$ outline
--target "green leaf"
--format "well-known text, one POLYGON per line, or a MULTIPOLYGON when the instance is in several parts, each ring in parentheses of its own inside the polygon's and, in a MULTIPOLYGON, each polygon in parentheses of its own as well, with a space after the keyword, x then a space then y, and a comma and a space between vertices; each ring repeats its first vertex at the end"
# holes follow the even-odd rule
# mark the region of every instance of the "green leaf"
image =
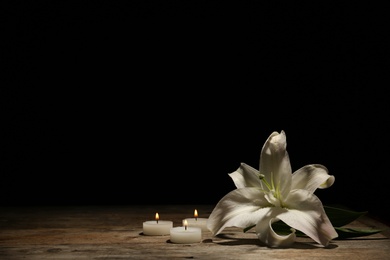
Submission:
POLYGON ((346 239, 355 237, 368 236, 374 234, 380 233, 381 231, 382 230, 374 229, 366 230, 351 228, 345 228, 335 227, 335 229, 339 236, 335 239, 341 240, 342 239, 346 239))
MULTIPOLYGON (((349 228, 335 227, 336 232, 338 233, 338 237, 336 239, 340 240, 345 239, 364 236, 368 236, 374 234, 380 233, 381 231, 382 230, 374 229, 365 229, 349 228)), ((287 235, 291 233, 291 229, 288 225, 281 221, 280 221, 273 223, 272 226, 275 232, 280 235, 287 235)), ((296 236, 301 237, 308 237, 304 233, 298 230, 296 230, 296 236)), ((250 228, 246 229, 249 230, 250 228)))
MULTIPOLYGON (((282 235, 287 235, 291 233, 291 227, 286 224, 285 223, 281 221, 277 221, 272 224, 272 227, 277 234, 282 235)), ((296 236, 307 236, 304 233, 298 230, 296 230, 296 236)))
POLYGON ((358 212, 350 210, 339 208, 328 206, 324 206, 324 209, 329 219, 334 227, 341 227, 350 223, 355 220, 361 216, 366 215, 367 211, 362 212, 358 212))
MULTIPOLYGON (((285 223, 281 221, 277 221, 272 224, 272 227, 277 234, 282 235, 287 235, 291 233, 291 227, 286 224, 285 223)), ((304 233, 298 230, 296 230, 296 235, 299 236, 306 236, 304 233)), ((246 232, 255 226, 256 225, 253 225, 248 227, 243 230, 244 234, 246 232)))
POLYGON ((253 228, 255 225, 251 225, 253 226, 250 226, 244 229, 243 232, 245 233, 249 230, 253 228))
MULTIPOLYGON (((381 232, 383 230, 373 229, 368 229, 368 230, 352 228, 342 228, 342 226, 346 225, 352 222, 363 215, 367 214, 367 211, 359 212, 339 207, 331 206, 324 206, 324 209, 327 215, 333 226, 338 234, 338 240, 345 239, 356 237, 367 236, 381 232)), ((277 221, 272 224, 272 226, 275 232, 280 235, 287 235, 291 233, 291 227, 281 221, 277 221)), ((301 237, 306 236, 302 231, 296 230, 296 235, 301 237)), ((244 229, 244 233, 254 227, 254 225, 244 229)))

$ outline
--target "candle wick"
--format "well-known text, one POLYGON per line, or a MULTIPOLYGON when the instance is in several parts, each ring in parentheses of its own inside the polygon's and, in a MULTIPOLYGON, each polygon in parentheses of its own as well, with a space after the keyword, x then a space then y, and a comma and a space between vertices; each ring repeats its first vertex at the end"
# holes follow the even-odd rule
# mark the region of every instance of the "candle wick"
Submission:
POLYGON ((187 225, 185 225, 185 230, 187 230, 187 225))
POLYGON ((158 225, 158 218, 156 221, 158 225))

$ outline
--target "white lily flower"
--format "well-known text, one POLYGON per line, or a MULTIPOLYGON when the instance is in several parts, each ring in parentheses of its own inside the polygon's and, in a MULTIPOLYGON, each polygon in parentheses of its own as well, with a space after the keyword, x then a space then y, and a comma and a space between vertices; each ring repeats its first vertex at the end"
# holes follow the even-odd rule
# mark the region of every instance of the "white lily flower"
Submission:
POLYGON ((293 173, 286 147, 286 138, 285 131, 280 132, 274 132, 269 136, 262 149, 260 157, 259 171, 244 163, 235 171, 229 174, 237 188, 226 195, 218 202, 209 217, 207 226, 214 236, 219 234, 225 227, 232 227, 247 228, 255 225, 255 231, 259 239, 270 247, 288 247, 294 243, 296 238, 295 231, 299 230, 321 245, 327 246, 332 239, 339 237, 325 212, 321 201, 314 193, 317 188, 323 189, 331 186, 334 182, 334 176, 328 174, 327 168, 319 164, 306 165, 293 173), (278 235, 270 225, 279 220, 291 227, 291 235, 278 235))

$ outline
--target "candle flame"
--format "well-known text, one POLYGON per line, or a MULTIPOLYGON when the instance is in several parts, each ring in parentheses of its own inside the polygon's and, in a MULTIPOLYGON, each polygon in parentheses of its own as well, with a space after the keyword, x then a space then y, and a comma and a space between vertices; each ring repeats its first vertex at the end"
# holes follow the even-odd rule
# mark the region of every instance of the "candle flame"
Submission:
POLYGON ((157 212, 155 215, 155 218, 158 224, 159 217, 159 214, 157 212))
POLYGON ((194 217, 197 221, 198 216, 198 212, 196 208, 194 211, 194 217))
POLYGON ((186 231, 187 229, 188 223, 189 222, 185 219, 183 223, 185 228, 186 231))

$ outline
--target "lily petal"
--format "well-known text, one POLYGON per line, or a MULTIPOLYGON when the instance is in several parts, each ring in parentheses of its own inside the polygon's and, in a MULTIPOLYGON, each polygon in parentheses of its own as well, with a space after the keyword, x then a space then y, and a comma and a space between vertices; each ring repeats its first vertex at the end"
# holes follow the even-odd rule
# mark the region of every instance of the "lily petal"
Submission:
POLYGON ((318 197, 309 191, 300 189, 298 190, 292 190, 286 201, 287 205, 287 211, 278 215, 277 217, 291 227, 304 233, 318 243, 326 247, 332 239, 338 237, 338 235, 325 212, 322 204, 318 197))
POLYGON ((281 131, 281 133, 273 132, 268 138, 263 146, 260 157, 260 162, 259 167, 260 173, 265 175, 265 178, 268 183, 274 183, 279 189, 283 197, 287 196, 291 189, 292 170, 288 154, 286 150, 287 143, 286 142, 286 136, 284 131, 281 131))
POLYGON ((318 164, 313 164, 311 165, 307 165, 299 169, 293 173, 292 178, 292 189, 304 189, 310 191, 312 194, 318 188, 323 189, 332 186, 335 180, 334 176, 328 174, 328 170, 325 166, 318 164))
POLYGON ((256 233, 260 241, 261 241, 270 247, 288 247, 292 245, 295 241, 296 237, 295 233, 295 229, 291 229, 292 233, 288 235, 280 235, 275 232, 272 227, 272 224, 280 219, 272 217, 272 215, 278 215, 274 213, 260 220, 256 226, 256 233))
POLYGON ((258 178, 259 171, 252 167, 244 163, 241 163, 239 168, 235 171, 231 173, 229 173, 229 175, 232 179, 234 183, 237 188, 254 187, 261 187, 261 189, 263 189, 261 180, 258 178))
POLYGON ((264 193, 257 188, 250 187, 246 188, 236 189, 230 192, 219 201, 209 216, 207 223, 207 228, 215 235, 219 234, 225 227, 233 227, 245 228, 257 224, 258 220, 262 218, 268 213, 270 204, 268 202, 264 197, 264 193))

